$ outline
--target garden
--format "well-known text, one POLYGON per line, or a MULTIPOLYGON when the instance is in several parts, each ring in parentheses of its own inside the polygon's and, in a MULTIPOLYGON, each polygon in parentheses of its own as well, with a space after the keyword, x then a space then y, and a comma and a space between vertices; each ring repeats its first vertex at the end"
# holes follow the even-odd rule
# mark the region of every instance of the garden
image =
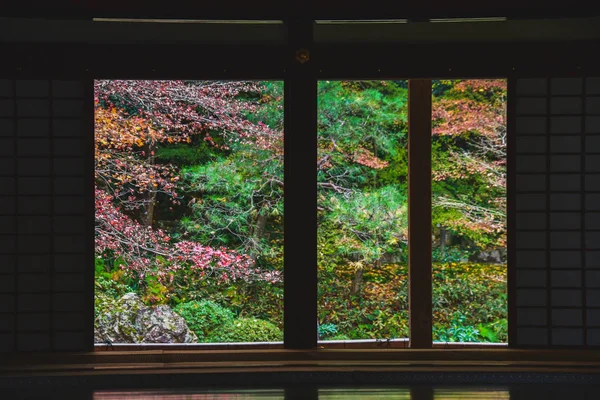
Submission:
MULTIPOLYGON (((283 341, 283 190, 283 82, 263 81, 150 81, 96 80, 95 85, 95 343, 205 343, 283 341)), ((318 88, 317 214, 318 218, 318 331, 320 340, 387 339, 408 337, 407 131, 408 81, 320 81, 318 88)), ((506 342, 506 83, 500 80, 464 80, 433 82, 433 199, 433 277, 434 341, 506 342)))

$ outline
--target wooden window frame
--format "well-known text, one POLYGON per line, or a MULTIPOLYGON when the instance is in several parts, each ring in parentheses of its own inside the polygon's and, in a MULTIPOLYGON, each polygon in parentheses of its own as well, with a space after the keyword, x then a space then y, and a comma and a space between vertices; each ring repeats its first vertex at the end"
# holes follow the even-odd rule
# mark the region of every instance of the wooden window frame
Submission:
MULTIPOLYGON (((183 52, 190 50, 190 45, 152 45, 4 44, 0 45, 8 61, 0 66, 1 75, 23 78, 84 80, 88 82, 88 102, 91 109, 93 79, 196 79, 230 79, 283 80, 285 84, 285 125, 286 217, 286 226, 284 279, 291 277, 285 287, 285 344, 247 345, 241 346, 222 344, 149 346, 135 346, 135 350, 152 350, 209 349, 216 350, 284 348, 294 350, 309 350, 318 348, 316 329, 316 250, 307 249, 305 243, 316 243, 316 175, 303 171, 313 171, 316 146, 310 147, 308 143, 316 143, 316 81, 328 79, 366 80, 451 78, 499 78, 508 80, 508 177, 507 182, 509 347, 514 347, 515 331, 515 309, 514 238, 512 232, 514 225, 514 153, 514 134, 513 100, 515 77, 538 76, 577 76, 595 73, 597 65, 590 50, 597 46, 586 42, 540 43, 494 43, 412 44, 408 43, 340 44, 313 44, 311 35, 312 20, 287 21, 288 41, 286 45, 219 46, 207 45, 202 47, 203 53, 210 55, 210 61, 202 65, 188 64, 173 65, 170 61, 183 52), (309 50, 309 60, 301 64, 296 57, 299 49, 309 50), (111 53, 111 59, 96 56, 102 53, 111 53), (292 229, 309 224, 315 229, 292 229), (300 146, 294 144, 298 137, 306 141, 300 146), (297 290, 307 283, 312 290, 297 290), (561 59, 552 58, 560 49, 561 59), (296 199, 292 199, 291 193, 300 193, 296 199), (300 121, 296 126, 289 121, 300 121), (163 57, 154 57, 158 51, 163 57), (402 60, 398 54, 406 55, 402 60)), ((87 317, 85 324, 87 350, 119 350, 109 347, 95 346, 93 338, 94 256, 93 223, 89 224, 86 258, 90 264, 85 285, 90 288, 86 302, 87 317)), ((382 343, 330 343, 326 348, 362 348, 391 349, 409 347, 404 340, 382 343)), ((472 345, 431 344, 429 340, 418 339, 419 343, 412 342, 412 348, 464 348, 472 345)), ((93 157, 93 116, 89 114, 87 152, 93 157)), ((88 189, 87 206, 92 219, 94 210, 93 190, 88 189)), ((85 169, 89 182, 93 182, 93 158, 85 169)), ((411 325, 411 331, 419 326, 419 333, 431 322, 415 321, 411 325)), ((120 349, 127 351, 133 349, 135 345, 123 345, 120 349)))
MULTIPOLYGON (((322 79, 323 68, 313 57, 313 20, 287 20, 287 46, 281 51, 284 56, 284 134, 285 152, 284 156, 285 208, 284 233, 284 341, 271 343, 225 344, 181 344, 159 345, 121 344, 110 346, 95 343, 95 350, 153 350, 198 349, 215 350, 246 349, 280 349, 309 350, 319 348, 411 348, 415 349, 474 348, 499 348, 497 344, 432 343, 432 274, 431 231, 431 79, 409 77, 409 238, 409 338, 383 341, 348 341, 333 343, 318 341, 317 328, 317 222, 316 213, 317 193, 316 166, 317 154, 317 82, 322 79)), ((381 74, 381 67, 363 74, 360 79, 390 79, 389 74, 381 74)), ((227 79, 241 79, 239 72, 223 69, 221 76, 227 79)), ((331 69, 331 74, 347 75, 346 68, 337 67, 331 69)), ((268 73, 265 68, 265 75, 272 79, 281 78, 281 74, 268 73)), ((153 76, 161 75, 151 70, 153 76)))

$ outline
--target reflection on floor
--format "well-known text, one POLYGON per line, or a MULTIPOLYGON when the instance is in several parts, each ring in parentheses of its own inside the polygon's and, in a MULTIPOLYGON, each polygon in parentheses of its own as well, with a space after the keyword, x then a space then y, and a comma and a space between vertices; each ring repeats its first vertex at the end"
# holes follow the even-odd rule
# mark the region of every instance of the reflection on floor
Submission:
MULTIPOLYGON (((195 391, 98 391, 93 394, 93 400, 156 400, 161 399, 170 400, 283 400, 294 395, 294 389, 282 390, 229 390, 195 391)), ((414 397, 423 398, 419 396, 414 396, 410 388, 345 388, 337 389, 328 388, 316 390, 318 400, 381 400, 385 399, 400 400, 410 400, 414 397)), ((510 399, 510 393, 508 389, 496 388, 472 388, 468 389, 462 388, 440 388, 433 389, 429 388, 429 397, 435 400, 468 399, 510 399)))
POLYGON ((175 390, 163 391, 102 391, 94 392, 93 396, 93 400, 180 400, 282 400, 286 397, 283 389, 274 389, 272 390, 249 390, 197 391, 179 391, 175 390))
POLYGON ((375 400, 390 399, 407 400, 411 399, 410 389, 406 388, 357 388, 349 389, 343 388, 345 389, 318 389, 318 400, 332 400, 355 399, 375 400))
POLYGON ((600 386, 583 384, 567 385, 542 383, 507 386, 485 386, 462 385, 440 387, 423 385, 407 387, 315 387, 310 385, 281 388, 246 389, 177 389, 151 390, 87 390, 83 388, 54 388, 43 392, 34 388, 12 392, 3 392, 1 398, 6 400, 15 399, 62 399, 109 400, 266 400, 390 400, 433 400, 476 399, 486 400, 497 399, 523 400, 538 399, 556 399, 583 400, 600 398, 600 386))

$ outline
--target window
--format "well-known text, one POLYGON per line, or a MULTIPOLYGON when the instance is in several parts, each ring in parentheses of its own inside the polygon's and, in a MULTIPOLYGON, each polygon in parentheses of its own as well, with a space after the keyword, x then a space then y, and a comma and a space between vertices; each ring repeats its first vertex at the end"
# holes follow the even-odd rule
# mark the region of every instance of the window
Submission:
MULTIPOLYGON (((409 283, 408 264, 408 168, 408 81, 385 81, 320 81, 318 88, 318 158, 317 162, 318 208, 319 339, 325 341, 353 340, 358 345, 362 339, 405 341, 409 338, 409 284, 417 285, 418 275, 409 283)), ((432 286, 421 289, 432 291, 432 338, 434 342, 469 342, 502 343, 507 342, 506 212, 506 82, 502 80, 432 80, 431 142, 432 178, 432 286)), ((423 231, 424 216, 417 216, 416 229, 423 231)), ((413 314, 427 312, 416 307, 410 310, 413 314)), ((413 107, 422 108, 423 104, 415 103, 413 107)), ((426 262, 416 268, 428 267, 426 262)))
POLYGON ((324 340, 397 339, 405 341, 408 337, 408 184, 407 180, 408 164, 408 92, 407 81, 320 81, 318 87, 318 152, 317 171, 318 199, 317 203, 318 225, 318 287, 319 339, 324 340))
MULTIPOLYGON (((169 81, 96 80, 95 85, 95 202, 96 206, 95 343, 192 343, 281 342, 283 338, 283 83, 268 81, 169 81)), ((347 341, 366 344, 383 340, 398 342, 394 347, 407 347, 409 338, 408 179, 409 84, 406 80, 364 81, 322 80, 318 83, 317 178, 318 339, 326 342, 347 341)), ((506 111, 505 80, 445 80, 432 83, 432 320, 434 342, 506 342, 506 111)))
POLYGON ((507 88, 505 80, 436 80, 432 86, 432 154, 433 312, 433 340, 437 342, 482 342, 503 343, 507 341, 507 307, 506 188, 506 149, 507 143, 506 114, 507 88))
POLYGON ((283 88, 282 82, 252 81, 168 81, 96 80, 95 85, 95 239, 95 343, 187 343, 272 342, 282 340, 283 264, 283 88))

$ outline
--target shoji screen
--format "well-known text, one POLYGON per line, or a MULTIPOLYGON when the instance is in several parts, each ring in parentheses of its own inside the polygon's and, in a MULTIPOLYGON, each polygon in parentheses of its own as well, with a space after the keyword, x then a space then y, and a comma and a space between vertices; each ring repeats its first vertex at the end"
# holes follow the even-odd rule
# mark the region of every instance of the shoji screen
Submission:
POLYGON ((85 82, 79 81, 0 79, 0 235, 0 351, 84 350, 90 341, 92 300, 91 289, 85 285, 85 268, 92 268, 86 259, 93 244, 92 230, 93 210, 88 204, 93 188, 87 177, 93 150, 89 148, 87 135, 92 133, 92 125, 86 126, 92 107, 85 102, 85 82))
POLYGON ((516 317, 517 328, 515 344, 521 346, 600 346, 600 78, 581 78, 517 79, 515 91, 516 138, 515 177, 515 215, 516 317))

